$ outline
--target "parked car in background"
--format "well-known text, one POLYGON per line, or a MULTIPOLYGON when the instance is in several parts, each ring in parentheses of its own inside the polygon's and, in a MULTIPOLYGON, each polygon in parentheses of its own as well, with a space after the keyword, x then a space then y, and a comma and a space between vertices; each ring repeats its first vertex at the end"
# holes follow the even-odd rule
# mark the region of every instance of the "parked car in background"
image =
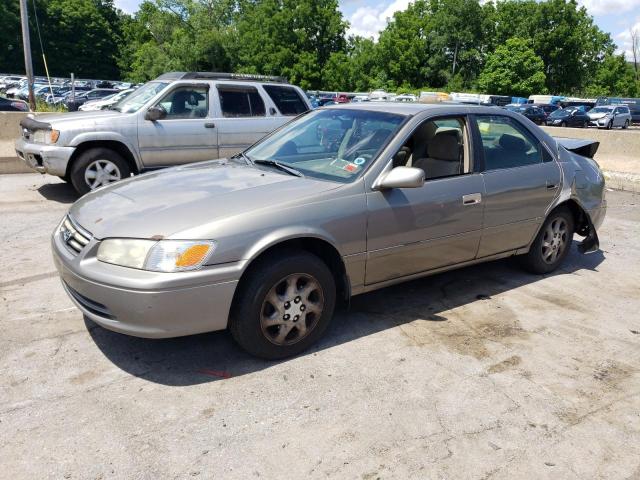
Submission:
POLYGON ((549 126, 572 127, 578 127, 587 128, 591 120, 590 119, 586 112, 579 108, 572 108, 558 109, 549 115, 546 120, 546 125, 549 126))
POLYGON ((80 106, 89 101, 102 99, 115 93, 119 93, 119 90, 108 88, 97 88, 75 95, 75 100, 68 97, 63 101, 64 106, 71 112, 77 111, 80 106))
POLYGON ((21 100, 15 99, 8 99, 0 96, 0 111, 29 112, 29 107, 27 103, 21 100))
POLYGON ((545 124, 546 116, 544 112, 541 108, 528 104, 517 104, 515 105, 508 105, 503 108, 513 112, 518 113, 526 117, 535 123, 539 125, 545 124))
POLYGON ((24 80, 26 83, 26 78, 21 76, 13 76, 9 75, 4 77, 0 80, 0 90, 6 90, 20 84, 18 83, 24 80))
POLYGON ((45 115, 21 121, 22 135, 16 142, 16 153, 34 170, 68 179, 80 194, 147 170, 229 156, 241 151, 292 118, 311 109, 308 100, 302 89, 288 84, 283 78, 251 75, 197 72, 175 72, 165 74, 137 89, 107 110, 45 115))
POLYGON ((228 328, 238 344, 253 355, 271 360, 298 354, 315 343, 329 327, 337 304, 357 295, 415 278, 491 260, 516 256, 525 270, 544 275, 561 267, 571 248, 574 232, 585 238, 577 249, 583 253, 599 249, 597 231, 606 215, 605 180, 595 161, 582 155, 592 155, 598 142, 556 140, 520 116, 495 107, 390 103, 349 104, 314 110, 300 117, 230 160, 207 162, 156 172, 100 189, 76 201, 52 235, 53 260, 68 296, 86 317, 105 328, 133 336, 161 338, 181 336, 228 328), (329 126, 338 139, 329 143, 318 132, 329 126))
POLYGON ((82 105, 77 109, 80 111, 91 111, 107 109, 112 105, 114 105, 135 90, 133 89, 126 89, 128 90, 123 90, 103 98, 103 99, 88 101, 82 105))
POLYGON ((350 99, 348 95, 344 93, 339 93, 341 94, 336 95, 333 99, 334 102, 339 104, 344 103, 349 103, 350 101, 350 99))
POLYGON ((394 99, 395 102, 416 102, 418 98, 416 95, 412 94, 400 94, 402 95, 397 95, 394 99))
POLYGON ((619 105, 617 106, 611 105, 609 106, 597 106, 593 108, 587 113, 590 119, 590 125, 600 128, 610 129, 616 127, 624 129, 628 128, 632 122, 631 114, 629 108, 625 105, 619 105))
POLYGON ((552 113, 560 108, 558 105, 550 104, 531 104, 534 106, 542 109, 545 114, 545 119, 552 113))
POLYGON ((629 108, 631 116, 631 123, 640 123, 640 98, 632 98, 610 97, 599 97, 596 102, 596 106, 617 105, 627 106, 629 108))

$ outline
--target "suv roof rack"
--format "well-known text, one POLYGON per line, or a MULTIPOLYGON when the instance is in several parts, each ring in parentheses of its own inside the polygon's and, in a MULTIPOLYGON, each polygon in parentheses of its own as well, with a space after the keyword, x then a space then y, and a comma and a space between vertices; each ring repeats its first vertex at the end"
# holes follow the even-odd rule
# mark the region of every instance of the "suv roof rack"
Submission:
POLYGON ((172 80, 195 79, 225 80, 246 81, 265 81, 277 83, 288 83, 288 81, 285 77, 277 76, 270 76, 254 74, 234 73, 212 72, 168 72, 157 77, 156 80, 172 80))

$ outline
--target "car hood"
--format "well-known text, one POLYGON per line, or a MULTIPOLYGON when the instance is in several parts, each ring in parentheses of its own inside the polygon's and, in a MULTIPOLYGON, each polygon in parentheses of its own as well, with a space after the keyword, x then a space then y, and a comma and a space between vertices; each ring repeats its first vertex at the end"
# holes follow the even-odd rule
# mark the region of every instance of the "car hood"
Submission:
MULTIPOLYGON (((74 221, 98 239, 111 237, 152 238, 180 238, 180 232, 208 225, 236 216, 254 213, 258 210, 279 208, 288 203, 302 203, 317 194, 340 187, 337 183, 292 176, 275 170, 259 168, 228 161, 223 159, 178 167, 142 175, 101 188, 84 196, 73 205, 69 212, 74 221)), ((202 238, 207 238, 211 234, 204 229, 202 238)))
POLYGON ((590 117, 590 119, 594 120, 602 118, 610 114, 607 112, 598 112, 596 113, 590 113, 586 114, 590 117))
POLYGON ((126 114, 112 110, 97 110, 99 111, 75 112, 71 112, 56 114, 43 114, 36 117, 38 121, 49 123, 54 128, 58 125, 75 122, 81 124, 88 129, 90 129, 98 123, 108 120, 130 116, 126 114))

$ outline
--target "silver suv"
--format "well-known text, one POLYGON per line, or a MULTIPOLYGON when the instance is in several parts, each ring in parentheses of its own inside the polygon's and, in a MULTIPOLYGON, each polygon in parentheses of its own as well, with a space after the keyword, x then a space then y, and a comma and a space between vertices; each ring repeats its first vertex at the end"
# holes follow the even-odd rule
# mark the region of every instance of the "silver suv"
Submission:
POLYGON ((191 72, 171 72, 163 75, 139 88, 116 104, 110 110, 33 116, 25 118, 21 123, 22 135, 15 143, 17 155, 36 171, 56 175, 72 183, 76 190, 82 194, 101 186, 144 171, 175 165, 230 156, 243 150, 291 118, 310 109, 308 99, 300 88, 290 85, 283 78, 235 74, 191 72))

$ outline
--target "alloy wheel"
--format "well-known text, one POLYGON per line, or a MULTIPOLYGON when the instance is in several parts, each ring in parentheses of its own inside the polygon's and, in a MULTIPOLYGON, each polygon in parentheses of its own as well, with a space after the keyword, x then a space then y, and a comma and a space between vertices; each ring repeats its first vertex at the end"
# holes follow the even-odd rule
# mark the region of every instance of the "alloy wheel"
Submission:
POLYGON ((312 275, 297 273, 291 274, 277 282, 266 295, 261 309, 260 322, 262 333, 269 341, 277 345, 291 345, 297 343, 311 333, 316 326, 322 315, 324 306, 324 295, 320 283, 312 275))
POLYGON ((109 160, 96 160, 89 164, 85 170, 84 177, 87 184, 92 190, 101 186, 118 181, 122 178, 120 170, 116 164, 109 160))
POLYGON ((566 248, 568 243, 568 225, 564 218, 558 217, 550 222, 547 226, 542 241, 542 257, 544 262, 548 264, 553 264, 562 254, 566 248))

